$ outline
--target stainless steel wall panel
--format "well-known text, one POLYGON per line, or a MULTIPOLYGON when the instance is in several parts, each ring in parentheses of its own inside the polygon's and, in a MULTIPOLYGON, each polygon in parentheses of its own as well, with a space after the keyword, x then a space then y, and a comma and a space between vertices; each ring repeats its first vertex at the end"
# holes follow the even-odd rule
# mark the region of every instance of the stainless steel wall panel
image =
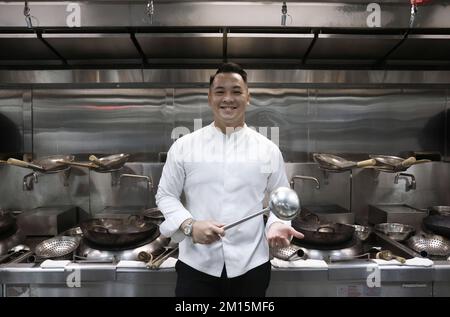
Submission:
POLYGON ((395 173, 377 173, 371 170, 366 169, 356 170, 353 177, 352 196, 352 208, 359 223, 367 223, 368 209, 368 204, 407 204, 417 208, 425 208, 436 205, 450 205, 450 189, 448 180, 450 179, 450 164, 441 162, 433 162, 410 167, 407 172, 414 175, 416 180, 417 186, 416 190, 405 191, 405 179, 399 180, 398 184, 394 184, 395 173))
MULTIPOLYGON (((23 152, 24 148, 24 126, 23 99, 25 91, 12 89, 4 90, 0 89, 0 155, 4 156, 10 153, 16 153, 23 152)), ((7 157, 2 157, 2 159, 7 159, 7 157)))
POLYGON ((279 146, 284 156, 285 161, 290 162, 307 160, 305 154, 307 151, 309 139, 309 129, 308 125, 309 117, 309 101, 308 90, 304 89, 269 89, 255 88, 250 90, 251 98, 249 107, 246 116, 246 121, 248 125, 256 128, 256 130, 265 135, 279 146))
POLYGON ((118 172, 108 173, 89 172, 90 186, 90 213, 93 215, 104 213, 116 213, 129 214, 139 212, 147 208, 151 208, 156 206, 155 196, 160 177, 162 173, 163 164, 157 163, 146 164, 138 163, 127 163, 123 169, 118 172), (149 189, 145 180, 130 178, 124 178, 119 182, 117 182, 121 174, 125 173, 135 175, 148 176, 154 181, 153 189, 149 189))
POLYGON ((445 130, 445 140, 445 155, 444 159, 447 161, 450 161, 450 90, 447 90, 446 97, 446 101, 445 130))
POLYGON ((157 153, 166 149, 166 142, 162 135, 166 129, 164 109, 166 100, 166 93, 164 89, 132 90, 106 90, 89 89, 85 90, 35 90, 33 106, 34 110, 34 150, 37 156, 68 153, 116 153, 120 152, 137 153, 157 153))
MULTIPOLYGON (((209 86, 209 76, 215 73, 216 69, 212 65, 211 69, 89 69, 67 70, 14 71, 0 70, 0 87, 5 85, 17 87, 18 86, 55 88, 55 85, 71 88, 77 85, 83 85, 89 88, 118 88, 126 84, 128 88, 157 87, 170 88, 181 87, 188 88, 209 86)), ((248 69, 248 81, 250 87, 271 88, 318 88, 322 87, 333 88, 389 88, 396 87, 409 88, 440 87, 446 90, 450 82, 450 71, 428 71, 340 70, 306 70, 284 69, 273 70, 267 69, 248 69)))
POLYGON ((334 173, 325 173, 319 169, 317 164, 313 163, 298 164, 292 163, 287 163, 286 168, 288 179, 290 182, 293 176, 299 175, 313 177, 319 181, 320 185, 319 189, 316 188, 316 183, 309 180, 296 180, 294 187, 295 190, 299 196, 302 206, 337 205, 349 210, 351 209, 351 177, 350 172, 334 173))
POLYGON ((17 71, 0 71, 0 87, 3 85, 15 86, 38 87, 42 85, 46 87, 55 88, 55 85, 62 86, 66 88, 72 88, 78 84, 87 84, 91 85, 108 84, 113 87, 120 87, 120 84, 124 83, 131 84, 142 83, 143 79, 142 70, 129 69, 107 70, 102 70, 98 69, 94 70, 86 70, 81 69, 72 71, 60 70, 53 70, 17 71))
POLYGON ((397 155, 406 151, 418 151, 423 150, 444 152, 444 128, 445 90, 431 90, 427 91, 413 90, 342 90, 336 91, 319 89, 311 107, 314 114, 310 119, 311 152, 360 153, 372 153, 397 155))
POLYGON ((177 138, 187 133, 201 128, 209 124, 213 121, 211 110, 208 105, 208 89, 204 88, 200 88, 196 89, 192 88, 193 89, 174 89, 174 96, 171 116, 173 117, 173 122, 170 138, 170 144, 177 138))
POLYGON ((30 169, 12 166, 4 166, 0 168, 0 192, 0 207, 11 210, 29 210, 39 207, 64 206, 73 205, 81 207, 86 210, 89 210, 89 195, 88 178, 84 175, 74 171, 70 174, 67 182, 70 186, 64 186, 65 179, 63 173, 59 173, 42 175, 38 175, 38 182, 33 184, 33 190, 29 191, 24 190, 23 185, 23 177, 32 172, 30 169))
POLYGON ((28 90, 23 93, 23 153, 33 153, 33 118, 32 95, 32 91, 28 90))

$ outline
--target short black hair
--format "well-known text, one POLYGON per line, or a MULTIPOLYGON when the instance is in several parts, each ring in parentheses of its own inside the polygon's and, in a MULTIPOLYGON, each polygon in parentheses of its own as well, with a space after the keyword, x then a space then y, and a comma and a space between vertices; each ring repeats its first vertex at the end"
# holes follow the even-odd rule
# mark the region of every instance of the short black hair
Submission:
POLYGON ((217 74, 222 73, 236 73, 240 75, 243 79, 244 82, 247 83, 247 74, 245 70, 239 65, 235 63, 229 62, 220 65, 217 70, 215 74, 210 76, 210 88, 217 74))

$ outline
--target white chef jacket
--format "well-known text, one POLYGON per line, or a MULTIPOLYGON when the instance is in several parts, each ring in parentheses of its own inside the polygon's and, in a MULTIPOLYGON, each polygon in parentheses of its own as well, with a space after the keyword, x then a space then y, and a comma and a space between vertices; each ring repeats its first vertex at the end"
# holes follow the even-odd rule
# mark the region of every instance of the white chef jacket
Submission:
MULTIPOLYGON (((224 224, 233 222, 262 209, 265 193, 282 186, 289 187, 281 152, 276 145, 265 137, 245 125, 226 135, 212 124, 180 138, 170 148, 163 170, 155 201, 167 220, 160 227, 161 234, 170 237, 179 230, 180 225, 188 218, 199 220, 212 220, 224 224), (179 201, 183 190, 185 195, 185 206, 179 201)), ((190 236, 179 243, 179 259, 191 267, 210 275, 220 277, 225 263, 228 278, 239 276, 269 260, 269 249, 265 233, 263 216, 261 215, 225 231, 225 236, 211 244, 194 244, 190 236)), ((279 219, 271 212, 266 225, 267 229, 273 222, 278 221, 290 224, 290 222, 279 219)))

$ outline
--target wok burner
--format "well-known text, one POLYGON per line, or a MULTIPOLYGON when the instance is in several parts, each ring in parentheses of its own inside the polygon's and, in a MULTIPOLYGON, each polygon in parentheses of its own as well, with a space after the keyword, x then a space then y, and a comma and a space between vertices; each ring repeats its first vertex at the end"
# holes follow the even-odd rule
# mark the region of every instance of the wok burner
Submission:
POLYGON ((10 249, 17 245, 22 243, 25 239, 25 237, 21 230, 16 226, 14 226, 14 227, 0 235, 0 255, 4 255, 7 254, 10 249))
POLYGON ((336 261, 343 260, 352 259, 356 256, 363 254, 363 245, 361 241, 355 237, 346 242, 338 245, 314 245, 306 243, 302 243, 301 240, 295 239, 293 241, 294 244, 298 246, 303 250, 306 255, 307 259, 315 259, 329 261, 336 261))
POLYGON ((153 235, 148 238, 133 245, 116 247, 114 246, 104 246, 96 244, 84 238, 81 241, 77 254, 87 260, 112 260, 116 261, 125 260, 131 260, 135 261, 138 260, 138 254, 143 251, 152 254, 156 255, 160 252, 163 252, 170 239, 160 236, 158 229, 153 235))
POLYGON ((154 240, 160 235, 159 230, 156 230, 154 233, 147 238, 143 240, 137 242, 133 244, 121 246, 115 246, 113 245, 109 246, 105 245, 101 245, 90 240, 85 238, 82 239, 82 243, 91 248, 94 249, 101 251, 124 251, 141 247, 150 243, 154 240))

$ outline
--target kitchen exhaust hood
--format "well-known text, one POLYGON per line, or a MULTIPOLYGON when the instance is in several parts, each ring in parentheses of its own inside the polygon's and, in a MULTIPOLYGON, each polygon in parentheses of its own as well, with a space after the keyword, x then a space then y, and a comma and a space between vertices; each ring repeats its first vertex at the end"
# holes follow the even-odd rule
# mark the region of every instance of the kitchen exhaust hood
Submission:
POLYGON ((29 7, 34 25, 29 29, 25 24, 23 13, 23 1, 0 5, 0 69, 61 69, 96 68, 213 68, 222 61, 236 61, 248 68, 339 69, 450 69, 450 5, 448 1, 440 1, 433 5, 420 7, 413 27, 409 26, 409 1, 387 1, 375 8, 380 10, 379 25, 370 28, 370 4, 363 1, 308 1, 287 1, 289 19, 286 26, 281 25, 281 2, 229 1, 154 1, 154 16, 150 26, 144 6, 148 1, 91 1, 75 3, 80 11, 80 25, 68 27, 69 3, 57 2, 48 4, 30 1, 29 7))

